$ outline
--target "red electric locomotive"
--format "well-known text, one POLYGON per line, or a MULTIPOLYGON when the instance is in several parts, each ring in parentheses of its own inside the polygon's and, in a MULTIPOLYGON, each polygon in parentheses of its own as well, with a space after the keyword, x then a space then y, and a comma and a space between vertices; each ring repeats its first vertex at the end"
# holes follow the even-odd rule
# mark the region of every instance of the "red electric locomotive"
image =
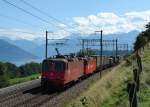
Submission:
POLYGON ((69 59, 65 58, 55 58, 53 59, 47 59, 43 61, 42 70, 41 85, 44 86, 50 86, 59 87, 63 87, 70 83, 70 82, 78 80, 78 79, 84 75, 84 63, 83 59, 73 58, 69 59))
MULTIPOLYGON (((95 71, 98 66, 98 68, 102 68, 104 69, 109 67, 114 64, 113 63, 112 58, 104 56, 101 57, 96 55, 92 57, 80 57, 68 56, 64 56, 60 55, 57 49, 56 50, 58 55, 54 58, 49 58, 44 60, 42 64, 42 68, 41 85, 44 86, 51 86, 51 88, 54 87, 59 87, 58 89, 66 86, 70 83, 74 81, 76 81, 83 77, 87 76, 91 74, 95 71), (99 61, 103 60, 102 61, 102 62, 99 61)), ((119 58, 118 59, 119 61, 119 58)))

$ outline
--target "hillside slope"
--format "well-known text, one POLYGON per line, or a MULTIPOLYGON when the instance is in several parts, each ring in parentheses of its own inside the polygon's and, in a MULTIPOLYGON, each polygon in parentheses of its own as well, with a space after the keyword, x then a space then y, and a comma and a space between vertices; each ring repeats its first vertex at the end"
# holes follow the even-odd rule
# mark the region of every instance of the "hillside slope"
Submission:
MULTIPOLYGON (((132 64, 128 66, 126 62, 124 62, 115 68, 110 72, 107 73, 107 75, 104 75, 103 78, 98 81, 91 86, 83 93, 78 97, 64 105, 64 107, 129 107, 128 94, 126 90, 127 90, 127 82, 130 80, 132 80, 132 77, 133 73, 132 72, 134 64, 135 61, 131 60, 132 64)), ((141 75, 140 90, 137 95, 138 97, 138 106, 141 107, 149 107, 150 105, 150 77, 150 49, 148 48, 144 50, 141 54, 143 66, 143 71, 141 75)))
POLYGON ((0 60, 3 61, 16 61, 23 60, 32 59, 36 59, 37 57, 28 52, 27 52, 24 50, 12 44, 11 44, 4 40, 0 39, 0 60))

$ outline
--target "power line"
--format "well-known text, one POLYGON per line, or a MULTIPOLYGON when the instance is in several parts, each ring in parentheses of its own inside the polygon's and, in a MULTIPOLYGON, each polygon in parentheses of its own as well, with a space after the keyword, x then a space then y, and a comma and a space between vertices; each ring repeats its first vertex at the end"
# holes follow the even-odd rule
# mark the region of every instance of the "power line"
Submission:
POLYGON ((63 22, 52 16, 43 11, 36 7, 27 2, 23 0, 19 0, 22 2, 27 5, 33 9, 46 16, 60 23, 65 25, 74 29, 73 27, 63 22))
POLYGON ((49 22, 43 19, 38 16, 35 15, 28 11, 27 11, 24 9, 6 0, 1 0, 8 4, 26 13, 42 21, 46 23, 50 23, 49 22))
POLYGON ((51 15, 50 15, 38 8, 34 6, 28 2, 24 0, 19 0, 22 2, 27 5, 33 9, 46 16, 54 20, 59 23, 63 24, 69 27, 78 32, 78 31, 83 33, 85 33, 76 29, 75 28, 75 27, 69 25, 63 22, 56 18, 51 15))
MULTIPOLYGON (((6 0, 1 0, 8 4, 26 13, 42 21, 46 23, 51 24, 57 27, 59 26, 54 25, 56 24, 51 23, 48 21, 36 15, 35 15, 32 13, 14 4, 6 0)), ((65 28, 64 31, 66 31, 65 28)), ((67 32, 69 32, 68 30, 67 32)))
POLYGON ((37 27, 37 25, 33 25, 22 20, 9 16, 1 14, 0 13, 0 17, 6 18, 17 22, 20 23, 24 24, 29 26, 29 25, 33 27, 37 27))
MULTIPOLYGON (((60 29, 60 27, 55 24, 48 21, 30 12, 12 3, 6 0, 1 0, 8 4, 26 13, 42 21, 46 23, 51 24, 60 29)), ((85 32, 75 29, 73 29, 75 28, 71 26, 66 24, 59 20, 49 15, 38 8, 35 7, 27 2, 26 2, 23 0, 22 1, 22 2, 29 6, 35 10, 36 10, 45 15, 49 17, 50 18, 51 18, 56 21, 70 27, 71 28, 78 32, 85 33, 85 32)), ((70 31, 63 28, 62 27, 63 31, 64 31, 68 32, 73 33, 71 32, 70 31)))

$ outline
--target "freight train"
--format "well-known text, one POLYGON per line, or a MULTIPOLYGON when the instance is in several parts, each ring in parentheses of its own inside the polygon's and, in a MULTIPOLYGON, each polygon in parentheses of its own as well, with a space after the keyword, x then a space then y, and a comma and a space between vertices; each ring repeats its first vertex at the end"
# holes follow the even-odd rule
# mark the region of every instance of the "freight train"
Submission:
POLYGON ((96 55, 88 57, 79 57, 63 56, 59 55, 54 58, 49 58, 44 60, 42 64, 41 84, 42 87, 48 86, 58 88, 66 87, 67 85, 71 83, 79 80, 94 73, 98 69, 105 69, 110 67, 120 62, 120 58, 119 55, 116 59, 116 57, 104 56, 101 57, 101 56, 96 55))

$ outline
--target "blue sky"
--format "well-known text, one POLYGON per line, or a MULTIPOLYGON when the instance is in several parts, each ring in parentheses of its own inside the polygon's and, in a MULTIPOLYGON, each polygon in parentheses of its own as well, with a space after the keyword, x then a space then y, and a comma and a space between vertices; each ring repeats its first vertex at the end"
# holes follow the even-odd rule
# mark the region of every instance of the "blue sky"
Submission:
MULTIPOLYGON (((148 22, 150 18, 150 6, 149 8, 150 1, 148 0, 25 0, 29 3, 45 12, 63 22, 66 23, 71 26, 75 26, 75 30, 80 32, 80 33, 88 31, 90 31, 86 33, 90 33, 99 28, 105 29, 106 33, 128 32, 134 30, 142 30, 143 25, 148 22), (122 31, 119 30, 122 29, 122 31), (141 25, 142 27, 139 26, 141 25)), ((36 32, 41 32, 47 30, 45 29, 52 31, 57 32, 56 35, 69 35, 69 33, 73 30, 69 28, 71 27, 61 25, 61 23, 55 21, 39 13, 28 6, 27 6, 19 0, 6 0, 14 4, 19 6, 24 9, 50 22, 50 23, 45 23, 9 5, 4 2, 5 1, 0 0, 0 24, 1 22, 0 29, 0 35, 6 35, 11 35, 15 37, 20 37, 17 35, 21 35, 22 37, 26 35, 27 36, 23 38, 34 38, 34 35, 20 34, 15 33, 11 32, 11 31, 6 34, 6 31, 11 30, 27 31, 36 32), (63 32, 62 29, 66 29, 63 32), (70 30, 67 33, 66 30, 70 30), (53 25, 51 23, 52 21, 53 25), (2 26, 3 30, 1 28, 2 26)))

